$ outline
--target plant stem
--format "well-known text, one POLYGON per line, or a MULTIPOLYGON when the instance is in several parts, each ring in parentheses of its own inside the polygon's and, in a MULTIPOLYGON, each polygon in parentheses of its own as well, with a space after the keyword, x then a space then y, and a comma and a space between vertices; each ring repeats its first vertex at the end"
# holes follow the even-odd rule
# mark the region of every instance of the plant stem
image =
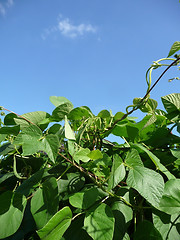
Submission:
MULTIPOLYGON (((110 130, 114 128, 115 125, 119 122, 123 120, 128 116, 138 109, 149 94, 157 84, 166 72, 175 64, 180 60, 180 57, 179 57, 171 63, 163 72, 153 85, 152 87, 148 89, 148 90, 144 96, 141 100, 139 104, 137 106, 133 107, 133 109, 127 113, 123 115, 120 119, 118 119, 115 121, 114 121, 113 125, 108 128, 102 133, 105 133, 110 130)), ((157 62, 161 60, 170 60, 168 59, 164 58, 166 59, 161 59, 157 61, 157 62)), ((152 68, 147 69, 149 70, 152 68)))
POLYGON ((31 124, 35 125, 37 124, 35 124, 29 120, 22 116, 10 110, 3 107, 1 107, 1 109, 9 112, 14 114, 19 117, 23 119, 31 124))

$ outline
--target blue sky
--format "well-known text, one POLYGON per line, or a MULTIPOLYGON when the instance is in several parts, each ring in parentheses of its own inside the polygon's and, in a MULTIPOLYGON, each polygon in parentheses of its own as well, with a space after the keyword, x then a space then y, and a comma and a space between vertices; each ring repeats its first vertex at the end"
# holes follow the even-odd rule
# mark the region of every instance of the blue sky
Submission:
MULTIPOLYGON (((96 115, 102 109, 111 109, 114 114, 118 111, 124 112, 127 105, 131 104, 134 97, 143 97, 146 91, 145 72, 152 62, 168 55, 171 45, 176 41, 180 41, 180 4, 178 0, 153 0, 149 1, 139 0, 129 0, 125 1, 115 0, 111 1, 105 0, 25 0, 0 0, 0 105, 21 114, 28 112, 41 110, 51 113, 54 107, 49 100, 49 96, 63 96, 71 100, 75 107, 87 104, 96 115)), ((177 69, 172 69, 164 77, 152 93, 151 97, 159 101, 161 96, 175 92, 179 92, 180 81, 168 82, 168 78, 180 75, 177 69)), ((153 73, 153 82, 162 70, 153 73)))

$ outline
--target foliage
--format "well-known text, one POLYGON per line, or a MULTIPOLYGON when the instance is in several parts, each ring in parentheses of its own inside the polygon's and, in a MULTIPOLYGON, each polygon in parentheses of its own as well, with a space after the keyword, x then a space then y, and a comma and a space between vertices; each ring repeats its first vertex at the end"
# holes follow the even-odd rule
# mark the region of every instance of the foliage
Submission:
MULTIPOLYGON (((148 90, 143 98, 135 98, 132 105, 127 107, 127 113, 118 112, 114 115, 109 110, 102 110, 95 116, 87 106, 73 107, 72 103, 64 97, 51 96, 50 101, 56 106, 51 115, 42 111, 27 113, 20 116, 12 112, 4 114, 5 108, 1 106, 1 113, 2 117, 0 131, 0 139, 1 143, 0 150, 1 157, 0 164, 0 239, 15 240, 21 239, 68 240, 84 239, 103 240, 154 239, 165 240, 178 239, 180 231, 180 175, 179 171, 180 165, 180 139, 178 135, 180 131, 180 93, 170 94, 161 98, 165 110, 157 109, 157 102, 150 98, 150 92, 160 79, 151 87, 151 76, 152 70, 165 65, 168 68, 179 63, 179 55, 174 58, 165 58, 153 63, 146 75, 148 90), (128 116, 137 109, 139 109, 147 115, 139 122, 128 116), (108 141, 107 137, 111 134, 117 136, 123 140, 122 144, 108 141), (161 64, 164 60, 173 62, 169 64, 161 64)), ((180 42, 176 42, 172 47, 168 56, 169 57, 180 49, 180 42)))

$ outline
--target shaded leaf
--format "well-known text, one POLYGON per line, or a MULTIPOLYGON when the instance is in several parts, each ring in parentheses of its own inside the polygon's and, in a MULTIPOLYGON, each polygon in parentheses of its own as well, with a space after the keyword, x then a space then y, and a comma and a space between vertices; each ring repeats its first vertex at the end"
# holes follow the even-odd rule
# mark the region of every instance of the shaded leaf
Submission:
POLYGON ((25 196, 19 193, 15 193, 8 191, 0 195, 0 227, 1 225, 0 238, 2 239, 7 237, 13 234, 17 231, 21 224, 23 217, 24 212, 26 205, 27 202, 25 196))
POLYGON ((154 227, 152 223, 146 220, 144 221, 139 223, 139 224, 136 231, 134 236, 134 240, 163 240, 162 236, 161 235, 158 230, 154 227))
POLYGON ((84 221, 84 216, 79 216, 79 217, 74 219, 71 224, 69 228, 67 230, 63 236, 64 237, 60 240, 92 240, 92 239, 83 228, 84 224, 83 225, 84 221))
POLYGON ((52 120, 56 121, 60 121, 64 119, 66 114, 66 117, 73 108, 73 105, 67 102, 67 103, 62 104, 55 108, 53 112, 52 113, 52 120))
POLYGON ((44 172, 44 169, 42 169, 33 174, 30 178, 26 180, 17 188, 16 192, 18 192, 26 196, 26 197, 30 195, 33 190, 41 180, 43 176, 44 172))
POLYGON ((58 188, 56 180, 53 176, 52 178, 47 179, 42 185, 42 188, 39 188, 34 194, 31 201, 31 211, 34 219, 36 223, 37 228, 39 229, 43 227, 53 216, 57 211, 58 209, 59 203, 58 192, 58 188))
POLYGON ((117 240, 122 239, 124 240, 124 236, 126 233, 128 226, 128 220, 125 219, 127 218, 132 219, 133 215, 132 209, 124 204, 123 204, 119 202, 115 202, 113 206, 112 207, 113 214, 115 218, 115 229, 114 233, 113 240, 117 240))
POLYGON ((18 134, 20 130, 20 126, 18 124, 17 126, 7 127, 5 126, 0 128, 0 134, 10 134, 17 135, 18 134))
POLYGON ((70 195, 69 201, 71 205, 77 208, 83 209, 87 209, 91 206, 97 201, 101 199, 106 196, 105 192, 103 195, 102 191, 99 191, 98 188, 94 187, 93 188, 87 189, 81 190, 83 191, 78 192, 71 196, 70 195))

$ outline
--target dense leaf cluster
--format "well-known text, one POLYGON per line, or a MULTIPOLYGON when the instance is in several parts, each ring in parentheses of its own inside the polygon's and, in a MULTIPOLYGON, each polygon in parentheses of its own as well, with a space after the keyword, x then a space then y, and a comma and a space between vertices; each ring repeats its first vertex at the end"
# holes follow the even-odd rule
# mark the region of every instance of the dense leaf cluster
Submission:
MULTIPOLYGON (((75 107, 67 98, 51 96, 50 101, 56 106, 51 114, 41 111, 27 113, 20 116, 12 112, 2 117, 0 131, 0 227, 0 239, 13 240, 29 239, 58 240, 125 240, 132 239, 139 240, 144 239, 171 240, 179 239, 180 229, 180 136, 180 93, 174 93, 161 98, 165 110, 157 109, 157 102, 149 98, 136 98, 133 102, 132 109, 139 109, 147 115, 139 122, 134 118, 129 117, 129 113, 118 112, 114 115, 109 110, 102 110, 95 116, 87 106, 75 107), (120 137, 123 143, 110 142, 107 137, 111 134, 120 137)), ((173 55, 175 50, 171 50, 173 55)))

